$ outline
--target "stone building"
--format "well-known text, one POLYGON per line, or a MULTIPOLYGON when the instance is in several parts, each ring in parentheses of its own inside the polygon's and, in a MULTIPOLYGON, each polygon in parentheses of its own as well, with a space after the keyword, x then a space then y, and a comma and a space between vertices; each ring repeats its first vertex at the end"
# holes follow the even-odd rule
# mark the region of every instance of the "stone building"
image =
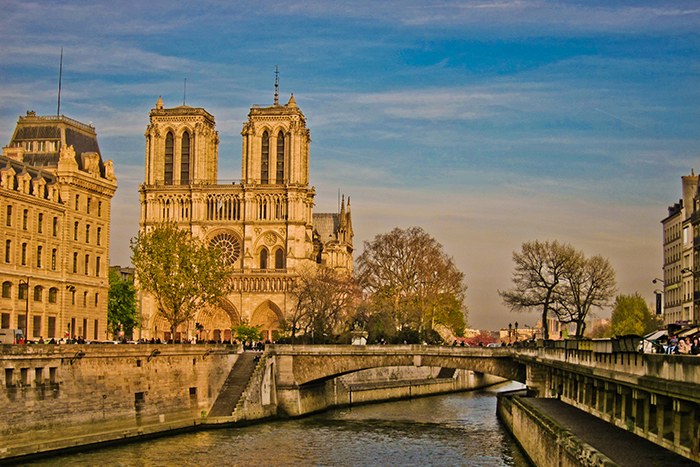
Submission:
MULTIPOLYGON (((213 116, 203 109, 186 106, 165 109, 161 98, 150 112, 150 122, 146 131, 146 159, 145 182, 140 188, 142 230, 165 221, 173 222, 209 244, 219 246, 236 269, 234 280, 235 290, 217 305, 201 309, 194 319, 176 330, 180 336, 194 337, 196 322, 204 327, 207 339, 226 340, 231 339, 231 328, 243 320, 252 325, 261 325, 265 339, 271 339, 292 306, 290 291, 297 273, 307 265, 316 263, 348 271, 353 267, 353 236, 349 198, 346 206, 344 199, 338 213, 313 214, 315 189, 309 186, 309 148, 311 140, 305 117, 292 96, 286 105, 279 104, 276 84, 274 104, 269 107, 252 106, 242 130, 242 178, 238 180, 218 180, 218 134, 213 116)), ((153 298, 145 296, 142 303, 143 337, 170 339, 169 324, 159 315, 153 298)))
POLYGON ((700 237, 700 220, 697 215, 693 216, 700 204, 693 199, 697 197, 698 187, 698 178, 692 170, 690 175, 681 177, 682 183, 682 198, 676 203, 668 208, 668 216, 661 221, 663 228, 664 267, 663 314, 665 326, 673 325, 686 326, 700 323, 695 303, 698 287, 697 280, 699 262, 694 259, 695 239, 700 237))
POLYGON ((24 330, 29 338, 79 336, 89 339, 105 339, 107 326, 107 306, 111 199, 117 188, 112 161, 103 162, 94 128, 63 116, 36 116, 34 112, 20 117, 10 143, 0 157, 0 230, 4 247, 0 263, 0 312, 2 328, 16 328, 24 330))

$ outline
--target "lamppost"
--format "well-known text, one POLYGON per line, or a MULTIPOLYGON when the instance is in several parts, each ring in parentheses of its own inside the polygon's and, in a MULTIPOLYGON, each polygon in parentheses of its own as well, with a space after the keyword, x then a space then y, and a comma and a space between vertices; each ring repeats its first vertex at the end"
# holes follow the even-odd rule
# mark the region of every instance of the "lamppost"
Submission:
POLYGON ((25 280, 21 279, 19 280, 20 288, 23 284, 26 288, 26 292, 25 297, 26 301, 25 316, 25 343, 28 339, 28 328, 29 306, 29 277, 25 280))
POLYGON ((518 340, 518 336, 517 332, 518 326, 518 322, 515 322, 514 328, 515 330, 515 342, 519 341, 518 340))

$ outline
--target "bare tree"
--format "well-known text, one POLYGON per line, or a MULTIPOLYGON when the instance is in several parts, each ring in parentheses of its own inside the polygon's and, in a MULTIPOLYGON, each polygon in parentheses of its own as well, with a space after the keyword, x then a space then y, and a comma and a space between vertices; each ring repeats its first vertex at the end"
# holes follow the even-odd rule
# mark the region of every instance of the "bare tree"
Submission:
POLYGON ((351 274, 322 266, 312 266, 301 271, 295 282, 292 294, 295 300, 293 309, 283 324, 283 328, 290 333, 293 343, 299 333, 311 337, 313 342, 325 342, 340 333, 351 318, 355 306, 359 297, 359 291, 355 281, 351 274))
POLYGON ((566 244, 562 245, 556 241, 550 242, 541 242, 536 240, 522 243, 522 252, 513 252, 513 259, 516 264, 512 280, 514 288, 505 292, 499 291, 504 303, 514 311, 528 311, 532 309, 541 307, 542 313, 543 338, 549 339, 548 315, 551 309, 553 312, 560 300, 560 296, 563 291, 565 276, 566 272, 571 269, 579 254, 574 248, 566 244))
POLYGON ((140 289, 151 294, 155 298, 159 312, 168 321, 173 339, 177 326, 193 318, 197 310, 205 304, 215 304, 231 290, 232 267, 226 262, 220 249, 211 247, 192 237, 189 231, 183 230, 170 223, 163 223, 146 232, 140 232, 137 238, 131 240, 132 260, 140 289))
POLYGON ((576 338, 582 338, 585 331, 585 321, 591 309, 595 307, 600 308, 608 304, 617 291, 616 282, 616 274, 609 261, 601 256, 597 255, 587 259, 581 254, 577 254, 569 267, 564 273, 565 289, 561 296, 560 306, 557 310, 557 316, 562 323, 576 323, 576 338))
POLYGON ((412 227, 406 230, 396 228, 389 233, 377 235, 373 241, 364 243, 364 250, 357 261, 359 282, 375 309, 390 316, 394 324, 394 330, 412 329, 422 332, 434 329, 434 324, 444 320, 444 325, 464 329, 465 318, 464 297, 466 287, 463 282, 464 275, 455 265, 452 258, 445 253, 438 242, 419 227, 412 227), (460 319, 455 323, 454 310, 456 309, 460 319))

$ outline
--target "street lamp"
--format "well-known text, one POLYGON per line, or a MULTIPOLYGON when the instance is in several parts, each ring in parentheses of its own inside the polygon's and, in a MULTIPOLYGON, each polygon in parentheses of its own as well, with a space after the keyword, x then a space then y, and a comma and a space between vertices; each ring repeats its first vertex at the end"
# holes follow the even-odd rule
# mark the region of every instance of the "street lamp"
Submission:
POLYGON ((652 280, 652 283, 655 284, 658 282, 664 283, 665 284, 664 280, 657 278, 656 278, 652 280))
POLYGON ((19 282, 20 286, 26 286, 26 293, 25 297, 26 301, 25 316, 25 343, 28 339, 28 328, 29 306, 29 276, 26 280, 20 279, 19 282))

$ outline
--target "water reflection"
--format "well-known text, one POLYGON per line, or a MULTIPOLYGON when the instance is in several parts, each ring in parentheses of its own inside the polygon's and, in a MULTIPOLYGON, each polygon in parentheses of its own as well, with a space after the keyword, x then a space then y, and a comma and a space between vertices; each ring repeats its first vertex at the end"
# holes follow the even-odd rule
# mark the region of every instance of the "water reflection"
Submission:
MULTIPOLYGON (((491 466, 530 467, 529 463, 495 417, 496 396, 493 390, 464 393, 340 409, 300 419, 279 421, 246 427, 221 429, 185 434, 38 461, 29 465, 44 466, 89 466, 100 465, 123 466, 238 466, 242 467, 271 466, 491 466)), ((497 390, 514 387, 510 385, 497 390)))

